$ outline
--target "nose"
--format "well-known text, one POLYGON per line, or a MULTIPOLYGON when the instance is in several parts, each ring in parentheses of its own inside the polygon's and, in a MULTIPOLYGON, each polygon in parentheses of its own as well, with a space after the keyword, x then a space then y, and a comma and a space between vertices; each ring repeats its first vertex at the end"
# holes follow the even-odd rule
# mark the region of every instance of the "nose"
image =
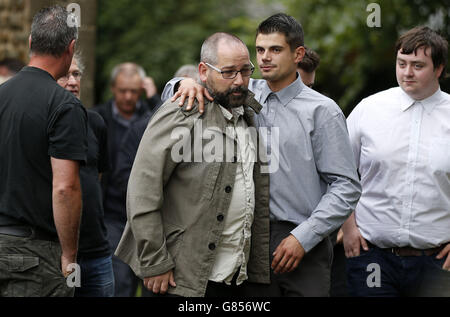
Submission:
POLYGON ((263 54, 262 55, 262 60, 265 61, 270 61, 271 59, 270 53, 269 50, 265 50, 263 54))
POLYGON ((125 94, 125 99, 127 100, 131 100, 133 96, 132 92, 130 91, 126 91, 125 94))
POLYGON ((405 71, 406 76, 411 77, 414 75, 413 68, 413 66, 411 65, 407 65, 405 71))
POLYGON ((73 75, 70 75, 68 80, 67 83, 67 84, 72 86, 77 84, 77 82, 73 75))
POLYGON ((233 82, 234 85, 236 86, 240 86, 244 84, 243 76, 242 76, 241 72, 238 72, 233 82))

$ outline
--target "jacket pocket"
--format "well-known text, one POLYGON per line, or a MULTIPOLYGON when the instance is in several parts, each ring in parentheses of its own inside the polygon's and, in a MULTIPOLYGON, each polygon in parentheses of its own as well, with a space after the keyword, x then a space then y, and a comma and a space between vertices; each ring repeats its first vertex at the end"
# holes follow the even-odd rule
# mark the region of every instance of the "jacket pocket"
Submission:
POLYGON ((206 173, 206 178, 202 180, 203 184, 202 189, 202 197, 206 200, 211 200, 216 186, 221 166, 221 163, 210 163, 206 165, 208 165, 208 169, 206 173))
POLYGON ((166 244, 167 249, 170 255, 174 260, 175 261, 178 255, 180 247, 182 244, 183 239, 184 229, 181 228, 177 226, 166 222, 164 230, 165 230, 166 244))

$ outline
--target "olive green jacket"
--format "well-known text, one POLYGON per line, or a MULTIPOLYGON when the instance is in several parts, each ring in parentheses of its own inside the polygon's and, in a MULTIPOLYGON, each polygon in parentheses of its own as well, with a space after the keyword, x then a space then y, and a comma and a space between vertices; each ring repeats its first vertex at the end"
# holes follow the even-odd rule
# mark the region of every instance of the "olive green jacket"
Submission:
MULTIPOLYGON (((204 296, 209 277, 215 260, 216 248, 220 241, 231 199, 237 166, 232 160, 225 160, 225 149, 222 161, 209 163, 202 159, 198 160, 198 141, 203 148, 210 141, 194 135, 200 131, 198 125, 201 121, 201 131, 216 131, 223 136, 228 124, 219 106, 214 103, 206 102, 204 114, 200 114, 196 106, 189 112, 168 100, 153 116, 142 138, 130 176, 127 194, 127 224, 115 254, 132 268, 136 275, 142 278, 159 275, 173 269, 176 287, 169 289, 169 293, 189 297, 199 297, 204 296), (185 160, 180 161, 177 157, 181 152, 185 160), (181 139, 177 132, 183 132, 181 139)), ((259 283, 270 284, 269 241, 269 174, 261 172, 261 168, 268 163, 260 158, 260 152, 254 165, 255 205, 250 254, 247 270, 249 281, 259 283)), ((249 126, 254 127, 254 111, 259 112, 262 106, 253 99, 253 94, 249 93, 244 108, 244 118, 249 126)), ((234 154, 235 159, 237 146, 235 139, 234 154)), ((253 141, 256 146, 258 142, 256 135, 253 141)))

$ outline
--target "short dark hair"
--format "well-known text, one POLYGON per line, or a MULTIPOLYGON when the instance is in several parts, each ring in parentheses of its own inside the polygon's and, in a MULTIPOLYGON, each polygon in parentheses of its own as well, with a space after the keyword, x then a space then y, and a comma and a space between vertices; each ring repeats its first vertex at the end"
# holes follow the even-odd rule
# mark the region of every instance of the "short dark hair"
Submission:
POLYGON ((17 59, 13 58, 6 58, 0 61, 0 66, 2 66, 6 67, 9 71, 10 73, 15 74, 19 72, 25 65, 23 62, 17 59))
POLYGON ((448 54, 448 41, 435 31, 426 26, 418 26, 401 35, 396 44, 396 51, 397 53, 400 49, 402 54, 406 54, 408 55, 412 53, 417 54, 417 50, 422 47, 427 48, 431 48, 431 56, 433 63, 434 69, 438 68, 441 65, 445 65, 440 78, 445 78, 445 69, 447 64, 448 54))
POLYGON ((257 29, 256 36, 260 34, 282 33, 286 36, 286 41, 289 45, 292 51, 299 47, 304 45, 304 34, 303 29, 300 23, 294 18, 283 13, 278 13, 273 15, 265 20, 259 25, 257 29))
POLYGON ((311 73, 315 71, 318 66, 320 62, 320 56, 314 51, 310 49, 305 47, 305 54, 302 60, 298 63, 298 67, 307 73, 311 73))
POLYGON ((68 18, 70 14, 66 9, 59 5, 56 5, 51 7, 41 9, 34 17, 31 28, 31 47, 30 49, 32 53, 44 55, 51 55, 56 57, 60 57, 68 47, 71 41, 78 38, 78 30, 76 26, 69 25, 68 18))

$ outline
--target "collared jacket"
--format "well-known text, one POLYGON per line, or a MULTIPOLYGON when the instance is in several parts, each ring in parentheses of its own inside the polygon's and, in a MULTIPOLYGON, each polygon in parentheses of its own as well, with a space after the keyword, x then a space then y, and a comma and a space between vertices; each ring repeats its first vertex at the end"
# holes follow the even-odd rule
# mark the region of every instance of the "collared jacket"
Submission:
MULTIPOLYGON (((218 131, 225 138, 227 123, 218 104, 206 102, 204 114, 199 114, 197 106, 189 112, 168 100, 153 116, 145 132, 139 147, 129 180, 127 195, 127 224, 115 254, 132 268, 136 275, 142 278, 159 275, 173 269, 176 288, 169 287, 169 293, 187 297, 199 297, 204 296, 209 277, 216 258, 216 247, 220 241, 231 199, 237 166, 234 160, 225 159, 225 149, 223 160, 207 162, 203 159, 198 160, 198 131, 195 131, 200 119, 202 132, 218 131), (185 132, 185 143, 181 141, 176 132, 185 132), (174 159, 180 152, 185 159, 180 162, 174 159), (186 146, 180 148, 180 142, 186 146)), ((254 219, 251 230, 251 246, 249 260, 247 267, 248 281, 258 283, 270 284, 269 243, 269 174, 264 173, 267 163, 259 149, 257 160, 254 165, 253 177, 255 186, 255 200, 254 219)), ((259 112, 262 106, 253 99, 253 94, 250 93, 244 105, 244 119, 250 127, 254 127, 254 111, 259 112)), ((201 139, 201 146, 205 146, 210 140, 201 139)), ((236 155, 237 144, 234 140, 234 159, 236 155)), ((253 144, 258 144, 257 136, 254 135, 253 144)))

